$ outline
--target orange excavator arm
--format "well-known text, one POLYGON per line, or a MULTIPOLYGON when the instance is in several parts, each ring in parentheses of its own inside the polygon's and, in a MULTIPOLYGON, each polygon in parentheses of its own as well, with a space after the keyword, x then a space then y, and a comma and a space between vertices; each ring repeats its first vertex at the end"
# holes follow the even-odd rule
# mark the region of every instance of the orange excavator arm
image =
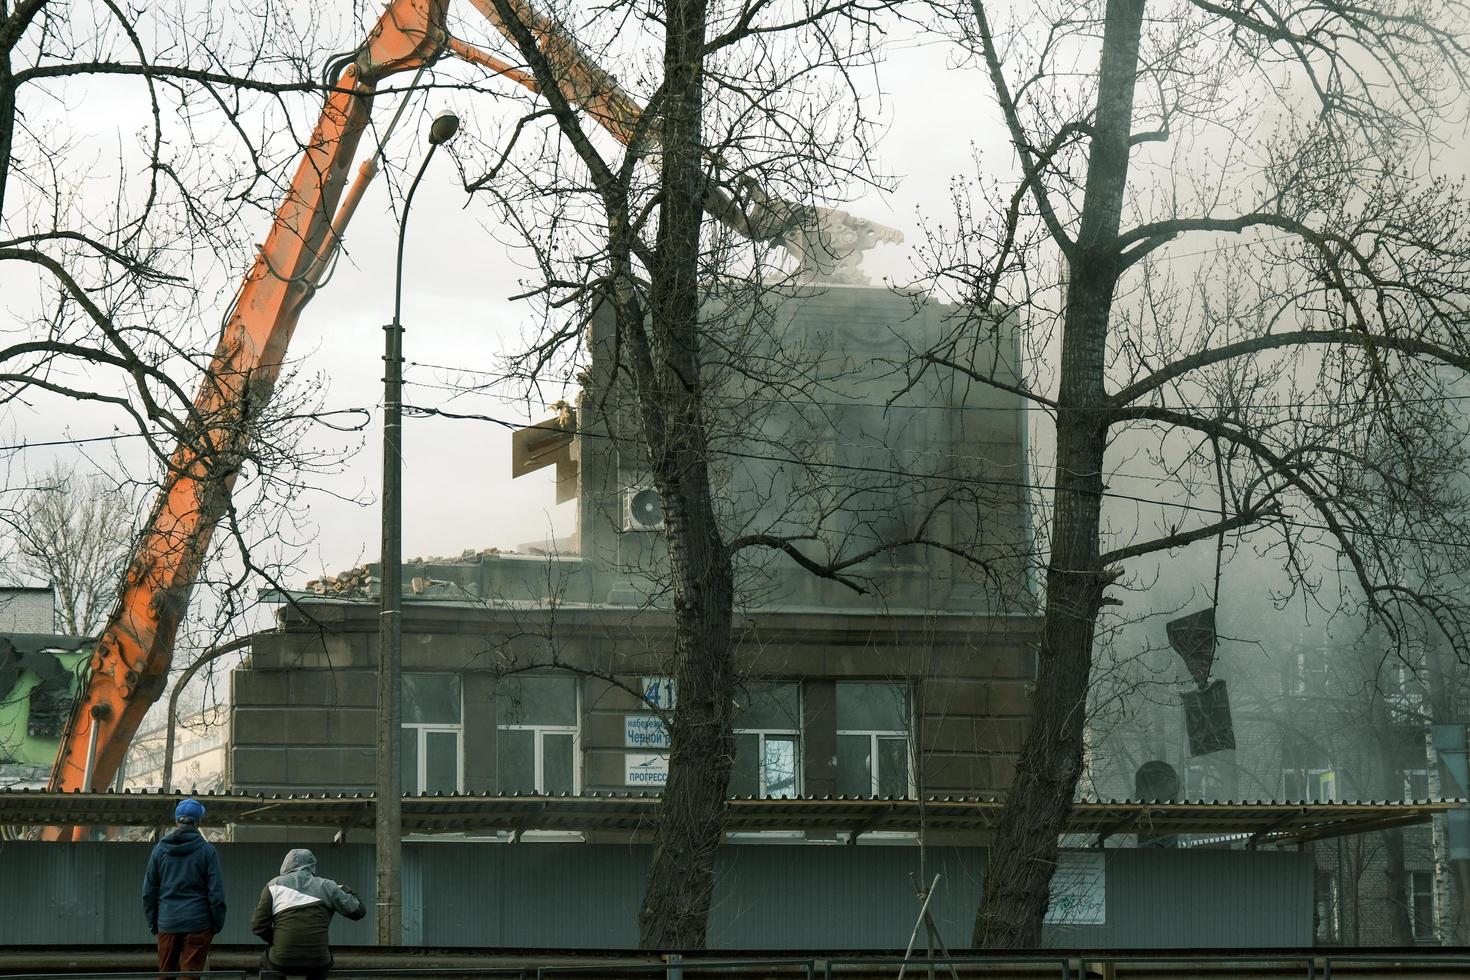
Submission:
MULTIPOLYGON (((332 90, 273 224, 242 287, 194 403, 192 431, 175 452, 146 530, 139 540, 116 605, 91 658, 89 675, 61 739, 49 786, 52 791, 95 791, 111 782, 144 715, 166 686, 176 634, 216 525, 223 515, 259 409, 269 402, 298 318, 317 287, 365 190, 377 171, 377 152, 365 162, 344 199, 347 174, 369 118, 376 84, 389 75, 425 67, 447 51, 536 91, 535 79, 509 64, 447 34, 447 0, 392 0, 332 90)), ((513 11, 538 38, 567 97, 622 143, 631 142, 643 109, 560 26, 537 13, 525 0, 514 0, 513 11)), ((750 223, 717 193, 710 208, 717 216, 751 235, 750 223)), ((471 2, 505 36, 511 35, 489 0, 471 2)), ((70 840, 76 828, 49 828, 47 837, 70 840)))
MULTIPOLYGON (((376 164, 370 160, 334 226, 333 217, 369 114, 376 84, 385 76, 426 65, 442 52, 445 0, 392 0, 353 62, 345 68, 329 96, 273 224, 240 291, 193 405, 192 431, 176 451, 146 528, 139 540, 117 602, 92 656, 89 675, 59 746, 49 785, 52 791, 92 791, 111 782, 146 711, 165 687, 176 634, 214 529, 225 510, 256 413, 271 396, 298 318, 338 244, 338 238, 376 164)), ((47 835, 69 839, 68 828, 47 835)))

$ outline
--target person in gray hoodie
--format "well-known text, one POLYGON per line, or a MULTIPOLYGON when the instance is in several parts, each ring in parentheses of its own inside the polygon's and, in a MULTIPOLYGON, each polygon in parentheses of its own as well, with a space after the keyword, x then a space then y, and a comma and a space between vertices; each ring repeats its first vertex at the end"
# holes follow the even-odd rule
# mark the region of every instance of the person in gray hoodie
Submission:
POLYGON ((335 912, 355 921, 365 917, 366 907, 352 889, 316 875, 316 858, 309 849, 291 849, 281 865, 281 873, 264 888, 251 919, 251 931, 269 945, 260 958, 262 973, 303 975, 309 980, 325 980, 333 963, 328 937, 330 922, 335 912))

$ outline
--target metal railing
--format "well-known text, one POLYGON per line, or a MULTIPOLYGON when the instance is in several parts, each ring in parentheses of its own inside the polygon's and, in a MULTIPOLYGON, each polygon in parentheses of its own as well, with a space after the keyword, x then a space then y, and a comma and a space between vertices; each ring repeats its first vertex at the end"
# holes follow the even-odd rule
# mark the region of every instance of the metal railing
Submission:
POLYGON ((236 970, 212 970, 187 972, 181 971, 171 975, 155 970, 144 971, 116 972, 104 970, 93 970, 85 972, 54 972, 10 974, 0 974, 0 980, 102 980, 163 980, 170 977, 200 978, 200 980, 250 980, 254 975, 254 971, 236 970))
POLYGON ((688 975, 697 975, 709 972, 747 970, 754 968, 771 969, 793 975, 799 970, 803 980, 815 980, 817 960, 789 958, 710 960, 698 959, 685 959, 673 953, 662 963, 597 963, 542 966, 536 969, 536 980, 550 980, 557 977, 575 977, 579 975, 612 976, 663 975, 670 980, 679 980, 688 975))
MULTIPOLYGON (((1274 953, 1146 952, 1116 954, 1070 951, 1062 953, 938 956, 839 956, 706 959, 669 954, 660 961, 618 961, 616 955, 584 963, 478 967, 417 965, 386 968, 333 968, 331 980, 604 980, 608 978, 645 978, 649 980, 693 980, 718 976, 789 980, 854 980, 871 977, 896 978, 900 969, 916 980, 923 974, 946 979, 995 977, 1070 980, 1141 978, 1148 980, 1184 980, 1196 977, 1222 978, 1248 976, 1299 977, 1308 980, 1332 980, 1336 971, 1338 978, 1435 971, 1470 976, 1470 953, 1403 950, 1333 954, 1315 949, 1274 953)), ((158 980, 158 970, 78 970, 73 966, 67 970, 0 974, 0 980, 158 980)), ((260 974, 253 968, 185 974, 207 980, 259 980, 260 974)))
POLYGON ((1470 976, 1470 954, 1435 955, 1417 952, 1385 951, 1381 953, 1359 953, 1343 955, 1328 955, 1321 957, 1323 964, 1323 980, 1332 980, 1334 966, 1370 966, 1378 964, 1421 969, 1441 968, 1460 969, 1470 976))
POLYGON ((851 957, 826 959, 824 963, 824 980, 837 980, 841 972, 856 973, 874 967, 892 967, 895 971, 907 968, 908 975, 916 975, 921 970, 928 971, 931 967, 952 974, 960 966, 1003 966, 1042 969, 1053 967, 1058 970, 1059 980, 1071 980, 1071 962, 1066 956, 988 956, 971 954, 960 956, 930 957, 926 955, 916 955, 909 957, 851 957))

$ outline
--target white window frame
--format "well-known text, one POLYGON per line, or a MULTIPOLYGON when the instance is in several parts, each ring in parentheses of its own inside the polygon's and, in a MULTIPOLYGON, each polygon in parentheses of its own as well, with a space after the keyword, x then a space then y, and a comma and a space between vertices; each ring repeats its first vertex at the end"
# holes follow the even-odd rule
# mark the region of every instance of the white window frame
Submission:
POLYGON ((537 794, 546 795, 544 765, 544 739, 546 735, 572 735, 573 780, 572 795, 581 795, 581 743, 579 726, 497 725, 497 733, 504 731, 533 731, 533 765, 535 780, 535 790, 537 794))
MULTIPOLYGON (((412 795, 420 795, 429 791, 424 788, 427 765, 427 732, 448 733, 455 735, 456 766, 455 793, 460 794, 464 792, 464 753, 463 724, 433 723, 414 723, 401 725, 401 730, 413 732, 413 746, 415 755, 418 784, 412 791, 412 795)), ((403 744, 400 751, 408 751, 409 745, 403 744)))
POLYGON ((869 757, 872 761, 869 796, 878 797, 881 779, 878 746, 879 739, 903 739, 905 747, 905 755, 908 761, 906 795, 908 799, 916 799, 917 789, 913 741, 909 733, 900 731, 876 730, 842 730, 835 732, 838 737, 857 737, 861 736, 869 738, 869 757))
POLYGON ((804 781, 802 748, 803 740, 801 730, 765 728, 763 729, 733 729, 734 736, 757 735, 757 799, 785 799, 803 796, 804 781), (793 742, 794 760, 794 788, 791 796, 771 796, 765 794, 764 789, 767 784, 767 769, 765 748, 767 737, 774 737, 793 742))
MULTIPOLYGON (((412 732, 413 748, 415 755, 418 783, 413 789, 413 796, 426 792, 423 787, 426 773, 427 737, 422 733, 426 731, 447 732, 455 734, 456 768, 456 778, 455 793, 464 793, 464 700, 462 679, 460 686, 459 722, 400 723, 400 752, 406 752, 409 748, 407 733, 412 732)), ((437 675, 447 673, 440 671, 408 671, 414 675, 437 675)), ((407 787, 401 787, 401 792, 408 793, 407 787)), ((404 680, 399 677, 400 691, 404 680)))
MULTIPOLYGON (((573 781, 571 795, 579 797, 582 793, 582 747, 581 732, 582 706, 582 686, 573 674, 574 716, 578 721, 574 726, 521 724, 496 725, 498 746, 499 733, 503 731, 533 731, 533 765, 535 792, 540 795, 546 795, 544 764, 544 738, 545 734, 562 735, 570 734, 572 738, 573 781)), ((497 787, 499 783, 499 765, 497 757, 496 775, 497 787)), ((529 676, 560 676, 543 674, 529 676)))
MULTIPOLYGON (((908 766, 906 794, 909 799, 917 798, 917 761, 915 755, 912 731, 865 729, 838 729, 835 734, 839 738, 846 736, 868 736, 870 757, 873 763, 870 775, 870 797, 877 797, 881 780, 877 739, 882 738, 902 738, 905 742, 905 750, 908 766)), ((910 728, 916 712, 915 691, 911 684, 880 681, 844 680, 836 683, 879 684, 903 687, 905 691, 910 728)))

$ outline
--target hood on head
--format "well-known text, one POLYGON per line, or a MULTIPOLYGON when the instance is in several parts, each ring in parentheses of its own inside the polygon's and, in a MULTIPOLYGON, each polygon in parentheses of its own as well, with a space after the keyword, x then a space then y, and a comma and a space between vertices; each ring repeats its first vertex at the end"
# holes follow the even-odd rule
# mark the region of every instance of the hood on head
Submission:
POLYGON ((170 854, 181 855, 190 853, 204 846, 205 840, 198 830, 194 827, 189 825, 180 825, 163 837, 160 843, 170 854))
POLYGON ((296 848, 288 852, 280 868, 280 874, 286 874, 299 869, 313 870, 316 865, 316 858, 310 850, 302 848, 296 848))

